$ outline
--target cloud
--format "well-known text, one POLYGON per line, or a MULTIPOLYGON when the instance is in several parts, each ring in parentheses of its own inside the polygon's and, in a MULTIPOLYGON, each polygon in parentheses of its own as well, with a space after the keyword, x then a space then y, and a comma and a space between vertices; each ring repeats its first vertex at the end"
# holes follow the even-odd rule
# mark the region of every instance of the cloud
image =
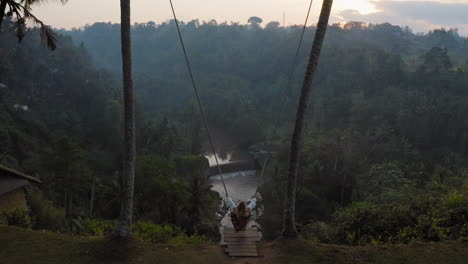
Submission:
POLYGON ((350 9, 339 12, 338 16, 346 21, 360 21, 374 23, 381 23, 388 22, 403 26, 408 26, 416 31, 426 31, 431 29, 443 27, 450 28, 458 28, 463 35, 468 35, 468 20, 466 19, 468 12, 468 3, 446 3, 431 1, 396 1, 383 0, 370 2, 374 5, 377 12, 368 14, 362 14, 355 10, 350 9))

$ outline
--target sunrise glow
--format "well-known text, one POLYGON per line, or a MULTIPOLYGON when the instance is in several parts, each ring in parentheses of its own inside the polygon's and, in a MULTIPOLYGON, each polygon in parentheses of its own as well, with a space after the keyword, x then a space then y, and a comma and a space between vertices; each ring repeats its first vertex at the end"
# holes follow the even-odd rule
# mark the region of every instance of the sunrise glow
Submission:
POLYGON ((373 4, 366 0, 353 0, 351 1, 339 1, 336 8, 343 10, 344 9, 352 9, 356 10, 360 13, 362 14, 366 14, 373 13, 377 11, 374 6, 373 4))
POLYGON ((352 0, 350 1, 337 1, 337 4, 336 9, 340 9, 342 10, 347 9, 351 9, 356 10, 360 13, 363 14, 367 14, 372 13, 377 11, 374 6, 374 5, 369 2, 371 1, 363 0, 352 0))

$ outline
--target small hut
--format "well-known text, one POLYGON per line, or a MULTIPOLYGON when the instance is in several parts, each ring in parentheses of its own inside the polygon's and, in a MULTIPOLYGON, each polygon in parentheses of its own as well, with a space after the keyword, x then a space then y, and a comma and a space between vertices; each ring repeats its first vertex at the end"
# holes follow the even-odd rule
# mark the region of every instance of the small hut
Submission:
POLYGON ((0 164, 0 211, 13 209, 17 208, 22 209, 27 209, 27 206, 24 187, 32 183, 40 183, 42 182, 38 179, 30 176, 4 166, 0 164))

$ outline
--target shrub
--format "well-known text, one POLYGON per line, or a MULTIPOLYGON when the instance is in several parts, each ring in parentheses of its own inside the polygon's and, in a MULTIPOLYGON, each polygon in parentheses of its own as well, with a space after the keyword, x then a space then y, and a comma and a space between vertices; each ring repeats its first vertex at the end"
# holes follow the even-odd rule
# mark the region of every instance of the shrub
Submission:
POLYGON ((133 231, 136 237, 140 238, 139 239, 153 243, 164 243, 168 242, 170 238, 176 234, 176 233, 172 227, 167 225, 162 225, 164 226, 154 224, 150 222, 138 221, 133 226, 133 231))
POLYGON ((64 210, 56 207, 52 203, 52 202, 47 200, 42 193, 38 190, 33 190, 28 193, 28 204, 30 208, 31 214, 35 220, 34 229, 44 229, 52 231, 61 231, 65 229, 65 225, 66 221, 65 214, 64 210))
POLYGON ((467 206, 467 201, 464 196, 455 191, 450 193, 449 193, 446 199, 446 206, 450 209, 455 209, 467 206))
POLYGON ((72 220, 72 232, 78 235, 101 236, 111 233, 115 227, 115 222, 111 220, 89 219, 83 219, 80 217, 72 220))
POLYGON ((101 236, 106 234, 110 234, 115 228, 116 224, 114 221, 110 220, 89 219, 88 219, 85 220, 87 234, 101 236))
POLYGON ((437 241, 450 239, 454 240, 466 235, 468 223, 468 200, 464 192, 451 191, 449 187, 437 184, 437 190, 427 194, 416 196, 404 203, 389 202, 383 203, 356 202, 334 213, 328 231, 324 226, 317 223, 305 225, 305 238, 316 241, 327 242, 326 236, 330 237, 329 241, 335 243, 345 243, 355 245, 389 243, 407 243, 413 240, 437 241))
POLYGON ((399 230, 396 236, 390 238, 389 241, 389 242, 398 243, 407 243, 417 238, 413 228, 409 226, 407 226, 399 230))
POLYGON ((461 227, 459 233, 460 237, 464 237, 468 239, 468 221, 464 223, 461 227))
POLYGON ((15 209, 7 210, 2 211, 1 213, 6 222, 7 225, 20 227, 25 228, 30 228, 32 227, 34 222, 32 218, 30 216, 28 211, 24 209, 16 208, 15 209))
POLYGON ((324 222, 315 221, 308 224, 303 227, 301 233, 304 238, 304 239, 315 242, 331 242, 333 237, 335 236, 335 230, 328 224, 324 222))
POLYGON ((379 206, 375 204, 364 202, 358 202, 351 205, 336 212, 332 217, 332 224, 336 229, 336 236, 334 240, 340 243, 345 243, 355 245, 368 244, 372 238, 376 238, 380 236, 384 236, 383 232, 390 232, 394 229, 399 227, 394 224, 399 221, 395 219, 397 215, 388 212, 396 209, 386 206, 379 206))
POLYGON ((448 234, 449 230, 448 228, 442 226, 441 223, 442 219, 436 218, 435 216, 427 215, 421 215, 417 217, 417 223, 414 228, 415 230, 416 236, 418 239, 425 240, 437 241, 446 239, 448 234))

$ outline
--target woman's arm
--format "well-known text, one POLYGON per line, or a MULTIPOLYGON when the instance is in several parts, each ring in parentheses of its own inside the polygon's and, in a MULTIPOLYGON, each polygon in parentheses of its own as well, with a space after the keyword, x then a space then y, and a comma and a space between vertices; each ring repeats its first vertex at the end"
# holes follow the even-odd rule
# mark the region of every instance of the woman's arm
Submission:
POLYGON ((232 209, 236 208, 236 205, 235 204, 229 196, 227 199, 227 203, 230 208, 232 209))
POLYGON ((256 205, 257 200, 254 196, 250 201, 249 205, 248 206, 249 209, 253 209, 256 205))

